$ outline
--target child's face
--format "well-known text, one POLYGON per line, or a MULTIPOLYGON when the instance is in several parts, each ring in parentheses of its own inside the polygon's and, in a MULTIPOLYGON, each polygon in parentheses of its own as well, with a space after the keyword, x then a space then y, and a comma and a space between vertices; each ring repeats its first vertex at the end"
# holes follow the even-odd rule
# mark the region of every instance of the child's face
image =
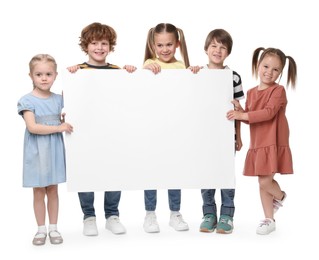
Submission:
POLYGON ((280 60, 278 56, 274 55, 266 55, 260 63, 258 67, 258 73, 260 80, 263 84, 270 85, 274 84, 274 83, 278 78, 282 72, 282 65, 280 60))
POLYGON ((207 49, 206 54, 208 55, 209 63, 209 64, 215 66, 213 67, 218 67, 222 68, 224 66, 224 62, 225 60, 228 56, 228 50, 226 46, 221 43, 219 43, 214 39, 213 39, 207 49))
POLYGON ((47 62, 41 61, 36 63, 35 63, 33 68, 29 75, 33 81, 34 87, 42 92, 50 92, 50 88, 51 88, 56 78, 57 74, 55 66, 52 62, 47 62))
POLYGON ((106 61, 106 58, 110 51, 110 45, 108 40, 95 40, 88 44, 87 52, 89 57, 89 59, 88 63, 92 65, 105 65, 106 61))
POLYGON ((176 60, 174 55, 175 55, 176 50, 179 46, 179 42, 176 39, 173 33, 161 32, 163 33, 156 33, 154 36, 154 48, 157 55, 160 61, 167 63, 175 62, 176 60))

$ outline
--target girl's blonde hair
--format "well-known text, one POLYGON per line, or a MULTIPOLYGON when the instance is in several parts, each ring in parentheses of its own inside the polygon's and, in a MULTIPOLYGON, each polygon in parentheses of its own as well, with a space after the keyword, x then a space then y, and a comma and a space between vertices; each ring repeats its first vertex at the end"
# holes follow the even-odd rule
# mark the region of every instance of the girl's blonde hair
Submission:
POLYGON ((30 72, 32 72, 36 63, 41 62, 51 62, 54 66, 55 71, 57 71, 57 64, 55 60, 51 55, 47 54, 38 54, 33 57, 32 58, 29 63, 29 68, 30 72))
POLYGON ((154 59, 156 58, 156 54, 154 48, 154 35, 160 33, 164 32, 169 33, 173 33, 175 37, 176 41, 180 43, 180 52, 183 60, 185 64, 186 68, 188 68, 190 64, 188 56, 187 48, 185 39, 184 34, 182 30, 169 23, 161 23, 155 26, 149 30, 147 37, 145 53, 144 58, 144 62, 148 59, 154 59))

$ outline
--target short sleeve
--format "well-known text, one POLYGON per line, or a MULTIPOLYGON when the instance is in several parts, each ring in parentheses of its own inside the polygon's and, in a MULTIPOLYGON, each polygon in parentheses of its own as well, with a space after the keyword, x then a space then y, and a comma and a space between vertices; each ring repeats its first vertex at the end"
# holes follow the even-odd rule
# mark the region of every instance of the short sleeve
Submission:
POLYGON ((61 111, 64 107, 64 101, 63 92, 62 94, 58 94, 52 93, 54 99, 57 104, 58 104, 59 109, 60 113, 61 111))
POLYGON ((25 110, 32 111, 34 114, 35 110, 34 105, 26 98, 24 97, 22 98, 18 101, 17 107, 18 109, 18 114, 22 116, 23 116, 23 111, 27 111, 25 110))
POLYGON ((148 59, 144 62, 143 66, 145 66, 155 62, 156 61, 152 59, 148 59))
POLYGON ((239 100, 243 99, 245 97, 244 94, 243 90, 241 77, 237 72, 233 71, 233 81, 234 95, 234 99, 239 100))

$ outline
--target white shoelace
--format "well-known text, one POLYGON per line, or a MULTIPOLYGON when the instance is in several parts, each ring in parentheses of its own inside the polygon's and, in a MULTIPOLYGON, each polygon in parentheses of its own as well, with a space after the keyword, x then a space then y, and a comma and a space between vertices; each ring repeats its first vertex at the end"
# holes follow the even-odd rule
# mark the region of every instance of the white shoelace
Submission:
POLYGON ((259 225, 261 227, 265 225, 268 226, 271 224, 271 220, 269 219, 265 219, 261 221, 259 225))
POLYGON ((182 215, 180 214, 176 214, 172 216, 178 221, 178 224, 182 224, 180 223, 186 224, 184 220, 183 219, 182 215))
POLYGON ((150 214, 145 218, 148 220, 146 220, 149 224, 150 225, 157 225, 157 220, 156 215, 152 214, 150 214))
POLYGON ((114 216, 115 217, 110 217, 110 221, 112 222, 119 223, 120 222, 118 217, 114 216))

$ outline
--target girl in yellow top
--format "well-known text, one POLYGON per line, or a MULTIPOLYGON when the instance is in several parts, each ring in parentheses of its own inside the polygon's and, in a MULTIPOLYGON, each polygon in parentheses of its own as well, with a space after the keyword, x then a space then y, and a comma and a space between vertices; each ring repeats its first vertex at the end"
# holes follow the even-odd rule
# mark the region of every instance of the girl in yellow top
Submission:
MULTIPOLYGON (((144 61, 144 69, 150 69, 156 74, 161 71, 161 68, 166 69, 185 69, 189 67, 189 61, 186 43, 183 31, 171 24, 167 23, 160 23, 155 27, 151 28, 148 33, 145 52, 144 61), (182 61, 175 59, 176 48, 180 48, 180 53, 182 57, 182 61)), ((190 67, 192 70, 194 68, 190 67)))
MULTIPOLYGON (((159 73, 163 69, 184 69, 189 68, 193 73, 197 73, 200 69, 198 66, 190 67, 186 44, 184 34, 182 30, 169 23, 160 23, 155 27, 150 29, 148 33, 145 52, 143 68, 151 70, 155 74, 159 73), (183 60, 177 60, 175 57, 176 49, 179 48, 183 60)), ((181 194, 181 189, 168 189, 169 207, 171 211, 169 225, 178 231, 185 231, 189 229, 188 224, 184 221, 180 212, 181 194)), ((151 233, 155 233, 160 231, 155 212, 157 200, 157 190, 144 190, 144 198, 146 214, 143 227, 144 227, 145 232, 151 233)))

